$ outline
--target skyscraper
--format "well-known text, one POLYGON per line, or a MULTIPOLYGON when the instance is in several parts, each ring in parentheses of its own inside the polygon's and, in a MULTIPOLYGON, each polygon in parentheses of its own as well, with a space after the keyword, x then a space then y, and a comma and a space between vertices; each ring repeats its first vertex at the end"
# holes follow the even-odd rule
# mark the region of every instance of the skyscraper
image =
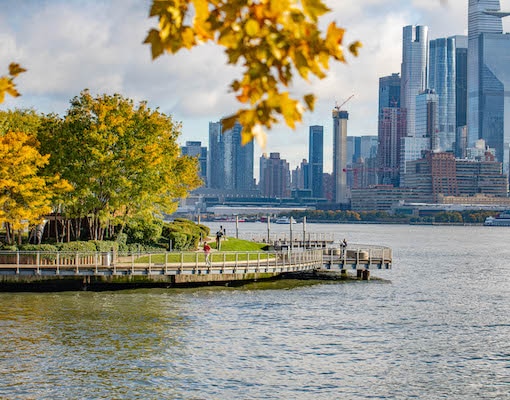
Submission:
POLYGON ((510 15, 510 13, 500 11, 500 0, 470 0, 468 11, 468 131, 468 145, 473 146, 477 139, 484 139, 489 146, 495 148, 497 160, 503 163, 506 172, 508 168, 508 161, 510 138, 510 71, 508 67, 510 63, 510 34, 503 34, 501 18, 510 15))
POLYGON ((395 108, 400 107, 400 102, 401 80, 399 73, 394 73, 391 75, 379 78, 379 116, 382 112, 382 108, 389 107, 395 108))
POLYGON ((377 164, 378 176, 378 182, 382 184, 392 184, 395 186, 399 186, 399 172, 400 158, 401 138, 407 135, 407 122, 406 111, 400 108, 401 100, 401 79, 398 73, 393 74, 379 79, 379 99, 378 132, 377 164))
POLYGON ((308 176, 309 180, 308 184, 306 188, 311 189, 313 198, 323 198, 323 185, 322 181, 323 169, 323 126, 314 125, 309 127, 309 158, 310 172, 308 176))
POLYGON ((401 70, 401 84, 400 107, 406 109, 407 127, 407 136, 415 137, 415 112, 416 96, 421 92, 427 88, 427 75, 428 53, 429 48, 428 39, 428 27, 419 25, 417 26, 405 26, 403 29, 403 48, 401 70))
POLYGON ((433 89, 428 89, 420 93, 416 98, 416 138, 429 138, 430 142, 429 149, 437 152, 441 150, 440 141, 440 136, 438 112, 439 97, 433 89))
POLYGON ((289 163, 285 160, 280 158, 280 153, 270 153, 269 157, 264 153, 260 159, 260 174, 259 185, 261 192, 264 196, 283 198, 290 197, 290 174, 289 163))
POLYGON ((208 172, 208 187, 216 189, 220 189, 241 192, 245 192, 253 189, 253 164, 254 152, 253 141, 243 146, 241 144, 241 138, 242 126, 237 122, 232 129, 222 132, 222 122, 210 122, 209 127, 209 147, 208 172))
MULTIPOLYGON (((455 141, 456 121, 456 102, 455 98, 456 94, 456 53, 455 40, 452 36, 448 38, 441 38, 430 41, 429 60, 429 71, 428 88, 433 89, 437 95, 437 141, 431 149, 439 149, 442 151, 449 151, 453 149, 453 145, 455 141)), ((436 139, 436 135, 432 135, 432 139, 436 139)))
POLYGON ((502 34, 502 22, 500 16, 485 12, 488 10, 500 10, 500 0, 469 0, 468 7, 468 111, 467 115, 468 121, 468 141, 470 146, 480 138, 480 77, 483 72, 483 68, 480 69, 480 36, 485 33, 502 34))
POLYGON ((379 118, 378 139, 377 161, 378 177, 379 184, 391 184, 397 188, 400 182, 399 178, 402 142, 402 138, 405 137, 407 131, 406 126, 407 122, 405 110, 401 108, 384 107, 379 118))
POLYGON ((202 147, 201 142, 199 141, 186 141, 186 145, 181 147, 181 154, 189 156, 198 158, 199 164, 199 174, 205 185, 207 181, 207 147, 202 147))
POLYGON ((341 110, 337 107, 332 111, 333 123, 333 169, 334 191, 334 199, 335 203, 348 203, 348 191, 346 175, 347 163, 347 130, 348 112, 341 110))

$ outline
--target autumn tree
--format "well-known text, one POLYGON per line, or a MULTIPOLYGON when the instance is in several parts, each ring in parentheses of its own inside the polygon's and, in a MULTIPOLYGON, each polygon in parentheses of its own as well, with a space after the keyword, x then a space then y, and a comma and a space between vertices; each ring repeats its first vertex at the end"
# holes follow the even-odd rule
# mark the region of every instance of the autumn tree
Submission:
POLYGON ((15 241, 21 244, 22 232, 31 226, 39 224, 43 220, 45 215, 51 213, 53 204, 60 194, 65 191, 70 189, 66 182, 62 181, 58 175, 51 177, 42 175, 41 170, 48 163, 49 155, 41 155, 37 149, 38 143, 35 136, 22 132, 10 131, 0 136, 0 224, 4 224, 6 231, 6 238, 8 243, 15 241))
MULTIPOLYGON (((300 99, 293 98, 288 89, 292 84, 295 74, 308 81, 310 77, 325 78, 331 60, 345 62, 344 31, 332 21, 324 34, 319 28, 319 18, 330 11, 321 0, 153 0, 149 16, 158 18, 158 27, 150 30, 144 42, 151 45, 153 59, 166 52, 175 53, 184 48, 190 49, 202 43, 211 41, 224 48, 229 64, 242 66, 243 70, 241 78, 232 81, 230 86, 237 99, 243 106, 233 115, 223 120, 224 128, 229 130, 237 120, 243 125, 243 143, 255 138, 265 141, 264 127, 269 129, 282 118, 290 128, 294 128, 296 122, 301 122, 304 110, 314 110, 315 97, 311 92, 300 99)), ((356 42, 347 45, 347 51, 356 55, 361 44, 356 42)))
POLYGON ((38 136, 44 152, 52 153, 48 169, 53 172, 58 172, 74 186, 74 192, 70 193, 63 210, 64 214, 73 224, 74 236, 79 237, 81 220, 88 219, 88 239, 101 240, 112 226, 124 226, 129 218, 142 215, 148 218, 175 211, 179 199, 185 197, 189 191, 200 185, 197 159, 181 156, 177 141, 181 127, 168 116, 156 110, 152 110, 143 102, 135 106, 132 101, 119 95, 105 95, 94 97, 86 90, 71 101, 71 107, 63 118, 49 115, 42 125, 38 136))

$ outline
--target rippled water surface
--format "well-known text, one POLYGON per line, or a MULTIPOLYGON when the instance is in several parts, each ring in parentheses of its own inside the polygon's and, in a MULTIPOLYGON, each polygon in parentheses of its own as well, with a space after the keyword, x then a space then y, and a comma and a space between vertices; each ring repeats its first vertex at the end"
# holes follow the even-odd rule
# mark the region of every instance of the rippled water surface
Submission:
MULTIPOLYGON (((385 280, 300 286, 258 285, 243 289, 217 288, 194 290, 150 290, 98 293, 82 292, 35 294, 0 294, 0 398, 5 399, 437 399, 510 399, 510 228, 308 224, 308 231, 335 232, 338 238, 347 237, 350 243, 384 244, 393 247, 394 262, 392 271, 373 271, 372 275, 385 280)), ((240 230, 266 230, 263 224, 241 224, 240 230)), ((229 235, 234 228, 227 225, 229 235)))

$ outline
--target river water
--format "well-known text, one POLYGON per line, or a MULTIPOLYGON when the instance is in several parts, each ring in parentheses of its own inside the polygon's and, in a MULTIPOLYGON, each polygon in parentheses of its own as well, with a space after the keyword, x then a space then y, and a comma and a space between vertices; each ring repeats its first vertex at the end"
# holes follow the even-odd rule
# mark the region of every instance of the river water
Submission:
MULTIPOLYGON (((334 233, 339 240, 345 236, 350 243, 380 244, 393 247, 393 270, 372 272, 372 276, 383 278, 367 282, 327 283, 310 286, 271 284, 262 284, 242 289, 218 288, 179 290, 148 290, 93 293, 89 292, 0 294, 0 399, 470 399, 510 399, 510 228, 430 226, 308 224, 307 231, 334 233)), ((246 223, 239 226, 240 231, 267 231, 264 224, 246 223)), ((234 234, 234 224, 225 224, 228 234, 234 234)), ((289 227, 273 226, 273 230, 285 230, 289 227)))

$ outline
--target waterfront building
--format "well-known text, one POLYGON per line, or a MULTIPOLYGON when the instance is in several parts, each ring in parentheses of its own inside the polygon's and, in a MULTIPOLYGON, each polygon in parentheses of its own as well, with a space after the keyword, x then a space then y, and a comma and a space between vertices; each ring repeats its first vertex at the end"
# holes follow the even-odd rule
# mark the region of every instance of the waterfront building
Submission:
POLYGON ((506 197, 508 193, 508 182, 507 177, 502 170, 502 163, 488 159, 477 161, 456 159, 452 153, 442 153, 426 152, 425 157, 407 162, 407 171, 405 177, 406 187, 413 189, 414 201, 429 203, 438 203, 440 196, 473 196, 477 193, 500 197, 506 197))
POLYGON ((289 163, 285 160, 280 158, 280 153, 270 153, 269 158, 265 152, 260 158, 260 172, 259 187, 263 196, 277 198, 283 198, 290 197, 291 192, 290 189, 290 174, 289 163))
POLYGON ((313 198, 323 198, 323 185, 322 181, 323 169, 323 155, 324 151, 323 146, 324 135, 323 130, 323 126, 315 125, 309 127, 309 168, 310 170, 308 176, 305 178, 307 183, 303 188, 311 189, 313 198))
POLYGON ((510 139, 510 75, 508 67, 510 60, 510 34, 503 34, 502 18, 508 16, 509 12, 500 11, 500 0, 470 0, 468 10, 468 145, 473 146, 474 142, 481 138, 485 140, 489 146, 495 148, 497 160, 503 162, 505 170, 508 170, 508 159, 510 139))
POLYGON ((405 137, 401 139, 400 160, 400 186, 407 186, 406 179, 406 171, 408 162, 422 158, 425 152, 430 151, 430 137, 405 137))
POLYGON ((334 202, 338 204, 345 204, 349 202, 346 174, 347 164, 347 130, 348 112, 335 107, 332 112, 333 122, 333 169, 334 191, 334 202))
POLYGON ((253 190, 253 172, 254 146, 252 141, 243 146, 241 143, 242 126, 237 122, 233 128, 223 132, 221 121, 219 122, 210 122, 209 127, 209 144, 210 150, 208 164, 208 179, 209 187, 214 189, 231 190, 239 192, 248 192, 253 190))
POLYGON ((441 151, 452 151, 455 140, 456 126, 456 49, 454 37, 431 40, 429 44, 429 66, 428 89, 433 89, 437 96, 437 130, 432 137, 432 149, 436 148, 441 151))
POLYGON ((390 211, 394 205, 402 202, 407 199, 412 198, 413 190, 409 188, 403 188, 395 187, 392 185, 377 185, 372 187, 360 188, 353 188, 351 191, 351 207, 353 211, 390 211))
POLYGON ((207 185, 207 147, 203 147, 201 141, 186 141, 186 145, 181 147, 181 154, 186 155, 191 157, 195 157, 198 159, 199 167, 199 175, 205 185, 207 185))
POLYGON ((427 88, 427 70, 429 50, 428 37, 428 26, 416 25, 418 26, 405 26, 403 29, 403 46, 401 70, 401 84, 400 107, 406 109, 407 126, 407 132, 406 136, 415 137, 415 126, 416 96, 427 88))

